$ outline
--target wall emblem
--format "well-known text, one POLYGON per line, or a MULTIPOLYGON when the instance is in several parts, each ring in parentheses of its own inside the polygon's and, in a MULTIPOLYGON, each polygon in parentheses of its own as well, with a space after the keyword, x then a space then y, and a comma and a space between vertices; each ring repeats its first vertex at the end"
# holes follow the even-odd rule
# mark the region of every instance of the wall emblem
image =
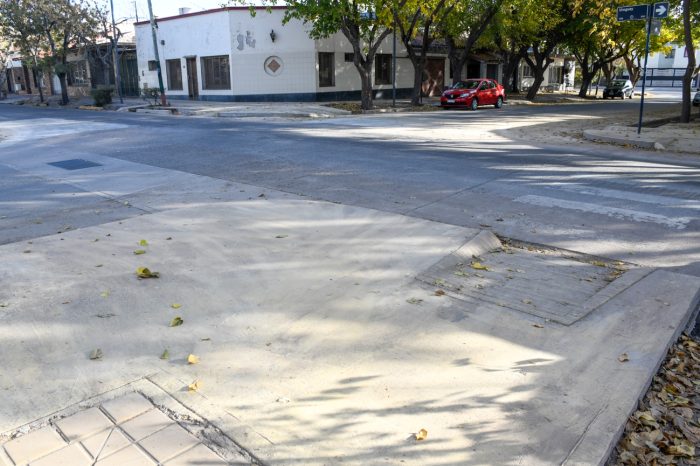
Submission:
POLYGON ((267 74, 271 76, 277 76, 281 74, 283 70, 283 63, 282 59, 276 56, 270 56, 265 60, 264 65, 264 69, 267 74))

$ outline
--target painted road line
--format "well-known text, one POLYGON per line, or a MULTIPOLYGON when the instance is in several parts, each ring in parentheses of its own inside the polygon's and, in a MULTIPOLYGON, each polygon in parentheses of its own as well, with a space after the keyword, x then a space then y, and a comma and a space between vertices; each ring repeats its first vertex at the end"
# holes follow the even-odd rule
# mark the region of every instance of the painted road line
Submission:
POLYGON ((664 196, 646 194, 630 191, 625 191, 591 187, 587 186, 571 184, 563 184, 552 186, 552 188, 587 195, 612 198, 669 207, 688 209, 700 210, 700 201, 664 196))
POLYGON ((695 219, 692 217, 668 217, 656 214, 640 211, 618 208, 604 206, 596 204, 532 195, 527 195, 513 199, 517 202, 544 207, 553 207, 605 215, 624 220, 631 220, 636 222, 655 223, 677 229, 685 229, 688 223, 695 219))

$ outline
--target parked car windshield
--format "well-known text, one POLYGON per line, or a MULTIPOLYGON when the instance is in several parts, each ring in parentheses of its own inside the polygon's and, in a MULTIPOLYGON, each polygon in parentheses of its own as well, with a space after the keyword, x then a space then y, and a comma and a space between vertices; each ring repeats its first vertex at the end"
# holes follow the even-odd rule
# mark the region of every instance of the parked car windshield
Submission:
POLYGON ((625 86, 627 81, 625 80, 616 80, 612 82, 610 86, 613 87, 623 87, 625 86))
POLYGON ((466 81, 460 81, 456 83, 451 87, 454 89, 476 89, 479 85, 481 81, 475 80, 468 80, 466 81))

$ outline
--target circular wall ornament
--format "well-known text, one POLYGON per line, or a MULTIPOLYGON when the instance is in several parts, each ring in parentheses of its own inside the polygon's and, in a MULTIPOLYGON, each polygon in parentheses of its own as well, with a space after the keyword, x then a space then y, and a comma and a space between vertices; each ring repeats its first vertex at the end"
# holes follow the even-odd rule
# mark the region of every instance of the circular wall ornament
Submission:
POLYGON ((277 56, 270 56, 265 60, 264 65, 264 69, 267 74, 271 76, 277 76, 281 74, 284 66, 281 58, 277 56))

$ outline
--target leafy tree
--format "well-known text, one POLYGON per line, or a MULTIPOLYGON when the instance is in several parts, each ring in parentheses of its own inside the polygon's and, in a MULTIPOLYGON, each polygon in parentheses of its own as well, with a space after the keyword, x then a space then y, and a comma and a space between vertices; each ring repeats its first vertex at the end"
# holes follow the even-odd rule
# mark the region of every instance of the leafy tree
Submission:
POLYGON ((67 76, 69 70, 67 58, 72 48, 79 46, 98 34, 98 20, 100 12, 94 3, 90 3, 86 0, 32 0, 35 10, 34 17, 39 29, 46 37, 55 72, 59 79, 61 87, 61 101, 64 106, 68 103, 67 76))
POLYGON ((504 0, 474 0, 470 1, 457 2, 446 17, 442 31, 445 38, 453 80, 458 81, 462 79, 462 71, 471 51, 492 23, 504 0))
POLYGON ((393 11, 395 28, 400 32, 401 40, 414 68, 414 81, 412 93, 412 105, 419 105, 424 72, 427 61, 427 52, 434 39, 434 33, 442 28, 443 24, 457 4, 456 0, 403 0, 393 11), (414 40, 418 35, 421 40, 421 49, 419 54, 412 45, 414 40))
POLYGON ((695 54, 696 44, 700 39, 700 1, 682 0, 681 6, 682 12, 682 34, 678 34, 678 42, 685 43, 685 49, 688 61, 683 78, 682 101, 682 105, 680 121, 684 123, 689 123, 691 115, 691 85, 694 78, 700 71, 700 67, 696 60, 695 54))
POLYGON ((4 90, 7 84, 7 64, 10 57, 10 44, 8 40, 3 37, 2 31, 0 28, 0 97, 1 99, 4 92, 4 90))

